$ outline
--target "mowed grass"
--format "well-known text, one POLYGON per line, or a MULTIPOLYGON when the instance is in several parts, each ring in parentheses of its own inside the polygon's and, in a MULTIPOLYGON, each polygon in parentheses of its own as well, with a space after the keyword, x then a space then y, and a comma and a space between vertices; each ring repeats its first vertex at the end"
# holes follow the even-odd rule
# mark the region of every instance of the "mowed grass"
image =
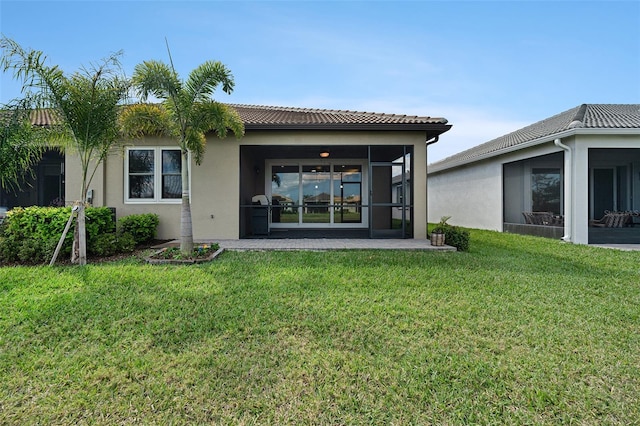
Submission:
POLYGON ((225 252, 217 261, 201 266, 148 266, 135 260, 82 267, 0 267, 0 424, 578 424, 637 424, 640 417, 640 252, 626 252, 564 244, 557 241, 472 230, 470 253, 373 251, 303 252, 225 252))

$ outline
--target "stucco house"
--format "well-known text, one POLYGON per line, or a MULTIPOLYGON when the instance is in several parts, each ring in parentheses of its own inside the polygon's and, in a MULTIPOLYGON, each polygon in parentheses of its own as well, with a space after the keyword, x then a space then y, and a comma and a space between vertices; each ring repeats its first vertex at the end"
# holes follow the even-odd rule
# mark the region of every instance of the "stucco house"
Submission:
POLYGON ((460 226, 553 237, 580 244, 613 243, 640 244, 640 104, 583 104, 571 109, 432 164, 428 166, 429 193, 428 208, 430 221, 437 221, 441 216, 452 215, 450 222, 460 226))
MULTIPOLYGON (((207 139, 207 148, 200 166, 190 164, 191 207, 195 239, 233 239, 266 236, 298 230, 333 232, 338 236, 351 232, 364 238, 426 238, 427 208, 427 144, 435 141, 452 126, 443 118, 438 118, 349 111, 242 105, 230 105, 238 111, 245 125, 245 135, 239 140, 232 136, 222 139, 211 134, 207 139), (404 180, 409 197, 393 197, 393 191, 398 179, 404 180), (405 213, 398 218, 394 213, 399 209, 405 213)), ((174 141, 156 136, 126 142, 124 147, 114 151, 97 171, 90 188, 90 200, 94 206, 114 207, 118 217, 135 213, 154 212, 160 216, 158 238, 170 239, 179 237, 181 192, 180 173, 180 154, 174 141)), ((64 196, 67 203, 77 198, 80 175, 78 161, 68 152, 64 160, 64 196)))

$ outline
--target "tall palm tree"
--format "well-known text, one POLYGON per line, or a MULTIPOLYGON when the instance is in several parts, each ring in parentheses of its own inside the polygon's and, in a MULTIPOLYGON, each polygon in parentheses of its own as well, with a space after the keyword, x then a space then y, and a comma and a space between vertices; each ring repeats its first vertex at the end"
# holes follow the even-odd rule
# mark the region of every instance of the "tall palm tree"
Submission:
POLYGON ((121 115, 121 123, 126 134, 131 137, 138 137, 147 134, 152 134, 168 136, 176 140, 181 152, 181 182, 182 186, 181 229, 181 241, 180 248, 183 253, 191 253, 193 249, 193 234, 190 203, 189 176, 189 156, 199 165, 206 147, 206 134, 213 131, 221 138, 225 138, 230 129, 238 139, 244 134, 244 126, 237 112, 229 106, 214 101, 212 97, 217 88, 221 86, 223 91, 228 94, 232 92, 234 85, 232 74, 226 66, 217 61, 208 61, 195 68, 189 75, 186 81, 181 81, 173 66, 157 61, 145 61, 135 67, 131 82, 138 91, 141 101, 146 102, 151 95, 162 103, 142 103, 128 106, 121 115))
POLYGON ((122 53, 113 54, 97 65, 82 69, 67 77, 58 66, 47 65, 47 57, 40 51, 24 49, 13 40, 2 36, 0 43, 3 54, 0 60, 0 66, 4 71, 13 70, 15 78, 23 81, 23 91, 34 98, 36 108, 48 108, 55 118, 48 132, 51 143, 75 151, 80 162, 82 175, 79 199, 76 203, 77 211, 77 222, 72 260, 82 265, 86 264, 86 240, 84 211, 89 186, 96 171, 111 149, 120 139, 118 119, 122 103, 126 98, 129 88, 129 83, 122 75, 118 58, 122 53))

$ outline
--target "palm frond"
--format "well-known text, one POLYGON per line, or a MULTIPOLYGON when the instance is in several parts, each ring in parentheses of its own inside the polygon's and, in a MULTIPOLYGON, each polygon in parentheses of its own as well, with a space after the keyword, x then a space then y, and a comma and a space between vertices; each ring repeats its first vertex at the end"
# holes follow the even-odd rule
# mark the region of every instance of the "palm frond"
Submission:
POLYGON ((34 50, 27 51, 14 41, 3 36, 0 40, 0 48, 4 52, 0 58, 0 67, 4 72, 12 70, 14 79, 22 81, 22 93, 32 101, 35 107, 45 108, 50 107, 55 108, 58 102, 63 96, 66 79, 60 67, 45 65, 48 59, 42 52, 34 50))
POLYGON ((164 100, 174 98, 182 91, 182 85, 176 73, 167 65, 158 61, 150 60, 136 65, 132 79, 132 84, 137 88, 142 100, 146 101, 150 94, 160 100, 164 100))
POLYGON ((206 133, 211 131, 215 132, 218 137, 223 138, 227 136, 230 129, 239 140, 244 134, 244 125, 239 115, 236 110, 222 103, 212 101, 198 104, 193 116, 194 127, 197 127, 206 133))
POLYGON ((186 134, 185 141, 185 145, 186 147, 192 155, 192 157, 197 165, 201 164, 203 155, 205 151, 206 145, 206 138, 204 133, 193 129, 189 129, 186 134))
POLYGON ((162 105, 145 103, 143 104, 136 104, 124 107, 120 113, 119 122, 119 126, 123 135, 128 138, 138 138, 146 135, 150 135, 170 137, 176 137, 175 124, 166 108, 162 105))
POLYGON ((30 117, 31 109, 27 102, 17 102, 0 107, 0 187, 9 190, 20 190, 20 178, 26 174, 32 173, 32 166, 40 159, 42 154, 47 147, 45 129, 32 127, 30 117))
POLYGON ((216 89, 221 85, 224 92, 228 94, 232 92, 235 84, 230 70, 225 65, 218 61, 207 61, 191 71, 188 78, 185 83, 185 92, 187 92, 192 103, 205 102, 210 101, 216 89))

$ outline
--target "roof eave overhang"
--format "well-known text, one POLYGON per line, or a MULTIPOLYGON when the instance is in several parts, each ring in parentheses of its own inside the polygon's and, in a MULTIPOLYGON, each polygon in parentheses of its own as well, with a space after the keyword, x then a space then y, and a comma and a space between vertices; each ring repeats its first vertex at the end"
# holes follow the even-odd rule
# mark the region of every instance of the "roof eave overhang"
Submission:
POLYGON ((601 128, 597 129, 591 128, 574 128, 550 135, 487 153, 478 156, 471 159, 465 159, 448 163, 442 167, 434 166, 436 167, 428 166, 427 170, 428 174, 434 174, 451 169, 464 166, 524 149, 551 142, 555 140, 577 135, 621 135, 640 134, 640 129, 636 128, 601 128))
POLYGON ((336 131, 334 130, 347 131, 425 131, 432 135, 441 134, 449 130, 452 126, 448 124, 435 123, 415 124, 402 123, 394 124, 343 124, 339 123, 335 124, 299 124, 295 123, 289 124, 267 124, 261 123, 257 124, 251 123, 245 123, 245 130, 285 130, 289 131, 293 130, 336 131))

